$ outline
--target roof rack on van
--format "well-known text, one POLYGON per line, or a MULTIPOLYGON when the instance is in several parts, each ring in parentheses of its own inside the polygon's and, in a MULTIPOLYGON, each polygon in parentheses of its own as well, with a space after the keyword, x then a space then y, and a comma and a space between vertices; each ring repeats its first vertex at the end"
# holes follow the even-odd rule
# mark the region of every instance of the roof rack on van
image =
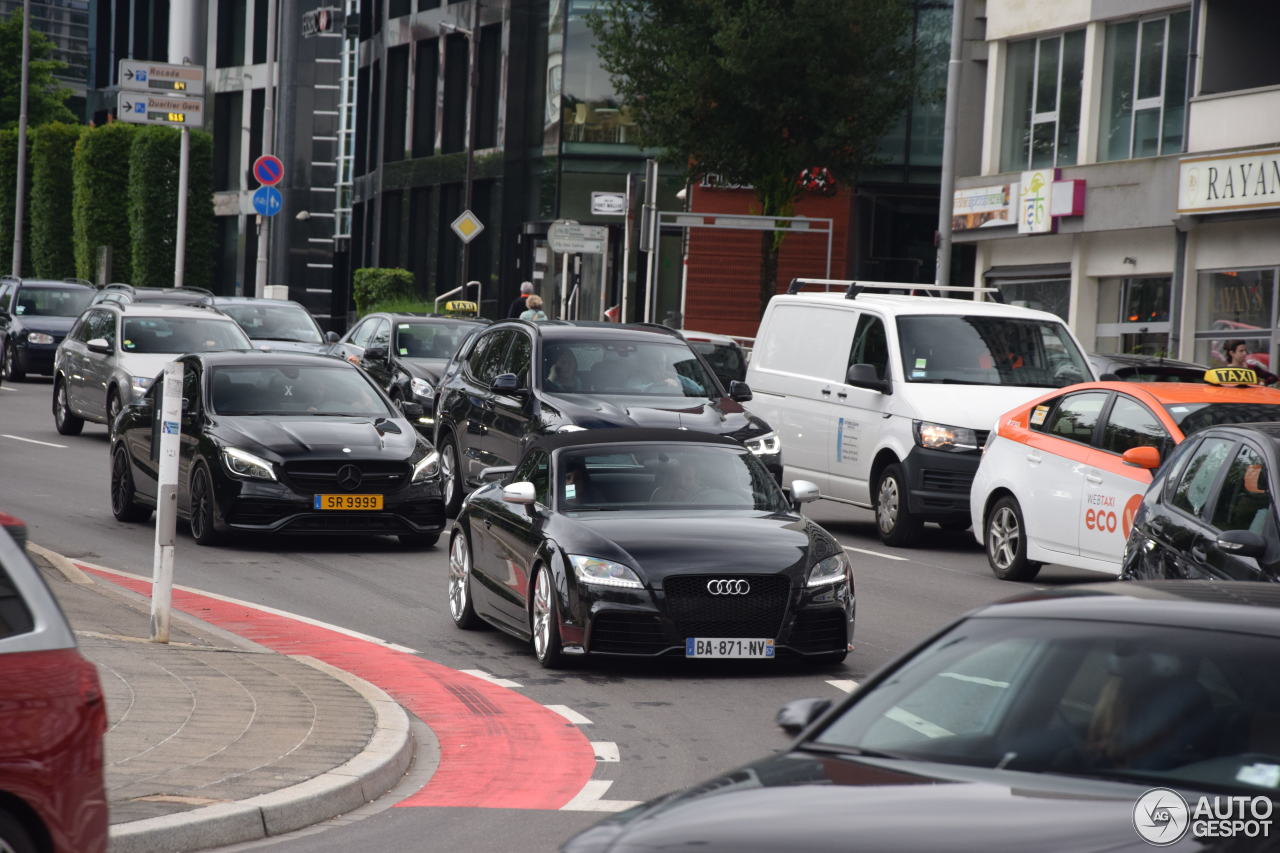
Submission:
POLYGON ((992 301, 1003 302, 1001 291, 997 288, 948 285, 947 286, 916 283, 899 283, 829 279, 793 278, 786 293, 794 295, 806 286, 821 286, 828 292, 833 287, 845 287, 845 299, 855 299, 860 293, 870 291, 923 291, 930 295, 937 293, 963 293, 967 294, 980 293, 992 295, 992 301))

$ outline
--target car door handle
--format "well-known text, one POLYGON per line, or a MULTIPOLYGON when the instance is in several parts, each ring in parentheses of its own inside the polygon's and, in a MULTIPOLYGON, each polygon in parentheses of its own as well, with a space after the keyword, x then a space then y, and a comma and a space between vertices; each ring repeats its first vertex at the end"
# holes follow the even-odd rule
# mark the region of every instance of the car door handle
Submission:
POLYGON ((1207 559, 1207 550, 1203 542, 1196 542, 1190 549, 1190 554, 1192 558, 1198 561, 1203 561, 1207 559))
POLYGON ((847 399, 848 395, 845 391, 839 391, 836 396, 841 399, 847 399))
POLYGON ((1095 474, 1089 473, 1085 477, 1087 481, 1092 484, 1100 484, 1103 482, 1103 478, 1095 474))
POLYGON ((1040 454, 1033 452, 1026 454, 1026 460, 1033 464, 1038 464, 1042 461, 1042 457, 1040 454))
POLYGON ((830 388, 821 389, 820 393, 825 396, 830 396, 831 392, 832 393, 830 388))

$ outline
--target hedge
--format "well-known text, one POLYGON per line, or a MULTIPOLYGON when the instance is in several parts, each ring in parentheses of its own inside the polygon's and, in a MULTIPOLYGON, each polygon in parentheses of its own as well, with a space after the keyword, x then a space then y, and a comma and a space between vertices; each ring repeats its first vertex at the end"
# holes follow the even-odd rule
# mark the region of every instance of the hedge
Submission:
MULTIPOLYGON (((12 248, 17 170, 18 131, 14 130, 0 130, 0 274, 9 274, 12 270, 12 248)), ((33 275, 30 247, 30 229, 31 217, 28 211, 24 216, 24 243, 22 275, 27 276, 33 275)), ((28 180, 30 176, 30 159, 28 159, 28 180)), ((28 154, 30 150, 30 135, 28 141, 28 154)))
MULTIPOLYGON (((176 238, 178 170, 180 151, 180 132, 173 128, 156 126, 140 128, 131 144, 129 161, 128 217, 132 244, 132 284, 143 286, 169 286, 173 284, 174 247, 176 238)), ((212 202, 212 138, 208 133, 192 130, 191 134, 187 213, 187 232, 184 285, 212 287, 216 229, 212 202)))
POLYGON ((60 279, 76 276, 73 242, 73 157, 78 140, 85 128, 80 125, 53 123, 33 129, 30 156, 31 187, 28 197, 28 214, 31 218, 30 251, 36 277, 60 279))
POLYGON ((129 218, 126 211, 129 187, 130 148, 139 126, 122 122, 113 122, 88 129, 81 136, 76 146, 73 163, 73 236, 76 276, 93 281, 96 271, 98 246, 111 246, 111 281, 130 282, 132 278, 132 255, 129 218))
POLYGON ((399 268, 362 268, 355 270, 353 295, 358 315, 364 315, 372 305, 393 300, 411 298, 414 294, 414 276, 410 271, 399 268))

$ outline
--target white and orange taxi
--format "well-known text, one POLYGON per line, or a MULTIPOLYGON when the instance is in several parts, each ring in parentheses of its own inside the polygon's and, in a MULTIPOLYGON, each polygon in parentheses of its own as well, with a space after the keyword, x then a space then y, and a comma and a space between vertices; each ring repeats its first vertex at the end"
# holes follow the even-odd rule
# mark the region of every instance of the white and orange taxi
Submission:
POLYGON ((1002 416, 990 433, 969 496, 974 535, 985 548, 994 575, 1007 580, 1032 580, 1045 562, 1117 575, 1132 519, 1156 469, 1177 443, 1196 431, 1216 424, 1280 421, 1280 390, 1259 386, 1254 371, 1230 368, 1206 371, 1204 383, 1157 383, 1091 382, 1055 390, 1002 416))

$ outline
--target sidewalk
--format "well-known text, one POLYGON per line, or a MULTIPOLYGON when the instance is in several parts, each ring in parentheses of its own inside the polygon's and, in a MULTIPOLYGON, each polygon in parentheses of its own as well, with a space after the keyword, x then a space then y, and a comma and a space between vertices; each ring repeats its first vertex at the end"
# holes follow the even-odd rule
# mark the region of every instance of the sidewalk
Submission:
POLYGON ((242 842, 290 831, 345 813, 383 794, 401 778, 413 756, 406 712, 377 687, 313 659, 282 655, 174 611, 169 645, 149 643, 149 601, 130 592, 56 566, 60 558, 30 553, 75 629, 82 653, 98 666, 111 726, 106 737, 106 784, 110 809, 112 853, 177 852, 242 842))

